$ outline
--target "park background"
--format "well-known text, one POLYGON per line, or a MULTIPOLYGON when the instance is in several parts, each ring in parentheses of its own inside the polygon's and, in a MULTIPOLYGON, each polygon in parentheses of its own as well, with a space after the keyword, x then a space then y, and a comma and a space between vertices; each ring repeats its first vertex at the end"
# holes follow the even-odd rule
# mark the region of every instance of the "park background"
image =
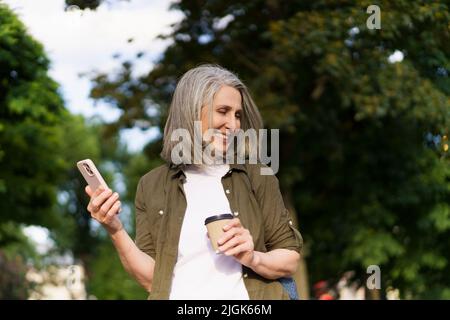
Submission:
POLYGON ((83 179, 74 165, 79 159, 92 158, 108 182, 120 195, 124 207, 121 216, 129 232, 134 236, 134 197, 139 177, 160 164, 161 136, 170 100, 178 78, 187 70, 202 63, 217 63, 237 73, 249 88, 263 116, 266 128, 280 128, 280 169, 278 175, 287 208, 294 214, 304 239, 303 259, 296 277, 302 299, 450 299, 450 178, 448 130, 450 121, 450 1, 252 0, 237 2, 218 0, 202 1, 124 0, 0 0, 0 299, 146 299, 147 295, 125 272, 105 231, 89 217, 83 179), (368 266, 379 266, 381 290, 368 290, 368 266), (369 28, 367 8, 373 4, 380 8, 381 28, 369 28))

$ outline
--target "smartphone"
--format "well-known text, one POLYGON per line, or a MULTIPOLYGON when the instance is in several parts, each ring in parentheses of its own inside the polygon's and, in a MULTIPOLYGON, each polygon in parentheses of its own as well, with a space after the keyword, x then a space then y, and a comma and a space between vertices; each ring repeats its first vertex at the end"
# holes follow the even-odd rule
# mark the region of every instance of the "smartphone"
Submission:
POLYGON ((87 159, 82 160, 77 162, 77 166, 79 170, 90 187, 93 192, 101 185, 102 186, 106 189, 108 187, 106 183, 98 170, 92 160, 88 159, 87 159))

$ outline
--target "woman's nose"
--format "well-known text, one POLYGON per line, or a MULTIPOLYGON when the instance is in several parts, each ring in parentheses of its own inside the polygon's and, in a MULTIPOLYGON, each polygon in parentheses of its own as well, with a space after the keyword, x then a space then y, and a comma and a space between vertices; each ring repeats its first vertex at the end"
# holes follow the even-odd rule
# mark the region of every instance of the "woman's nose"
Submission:
POLYGON ((230 115, 227 119, 226 128, 232 131, 235 131, 237 127, 237 121, 234 115, 230 115))

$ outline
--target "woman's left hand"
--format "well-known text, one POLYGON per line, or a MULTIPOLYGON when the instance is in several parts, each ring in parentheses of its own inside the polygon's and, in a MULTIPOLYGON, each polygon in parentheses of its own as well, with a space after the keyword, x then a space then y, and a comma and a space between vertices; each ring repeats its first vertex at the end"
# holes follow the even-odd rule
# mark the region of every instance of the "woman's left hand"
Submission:
POLYGON ((234 218, 228 224, 223 227, 224 233, 218 241, 219 247, 219 251, 223 253, 228 256, 232 256, 244 266, 250 267, 253 261, 254 257, 254 244, 253 239, 249 231, 242 226, 240 221, 238 218, 234 218))

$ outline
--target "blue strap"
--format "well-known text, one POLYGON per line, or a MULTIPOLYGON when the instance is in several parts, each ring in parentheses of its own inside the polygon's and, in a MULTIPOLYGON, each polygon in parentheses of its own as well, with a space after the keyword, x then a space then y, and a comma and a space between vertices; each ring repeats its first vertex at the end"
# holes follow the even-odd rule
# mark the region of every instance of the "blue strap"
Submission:
POLYGON ((287 292, 291 300, 299 300, 299 294, 298 296, 297 288, 295 280, 291 277, 282 277, 284 278, 279 278, 278 280, 282 285, 287 292))

